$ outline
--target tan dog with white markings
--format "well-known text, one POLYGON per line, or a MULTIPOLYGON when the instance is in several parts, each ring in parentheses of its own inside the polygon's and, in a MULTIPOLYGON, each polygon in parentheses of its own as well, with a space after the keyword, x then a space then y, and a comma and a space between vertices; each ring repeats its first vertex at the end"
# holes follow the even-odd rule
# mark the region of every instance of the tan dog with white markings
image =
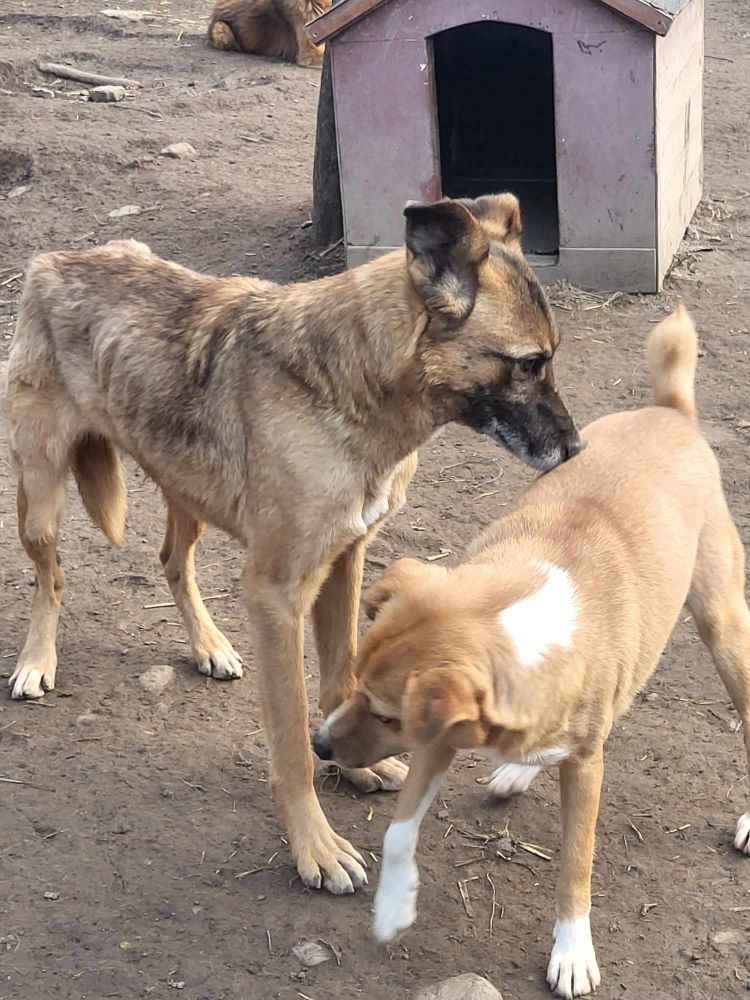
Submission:
MULTIPOLYGON (((554 944, 546 978, 556 994, 568 998, 592 992, 601 982, 589 925, 591 870, 603 767, 603 745, 617 716, 625 712, 654 669, 686 601, 743 723, 746 748, 750 757, 750 617, 744 595, 744 551, 724 499, 717 462, 700 433, 695 416, 693 383, 697 350, 695 331, 687 312, 681 307, 651 333, 647 351, 656 406, 601 418, 581 432, 586 447, 575 459, 537 480, 508 513, 479 538, 468 561, 451 570, 404 559, 391 566, 365 600, 376 620, 360 650, 358 692, 325 723, 315 738, 317 752, 345 765, 366 766, 386 755, 412 750, 411 768, 385 839, 382 873, 376 900, 375 931, 380 941, 389 941, 415 921, 418 874, 414 856, 420 823, 457 748, 487 748, 500 762, 490 787, 499 796, 526 789, 541 766, 559 764, 563 835, 554 944)), ((736 822, 735 847, 750 855, 750 810, 736 822)))
MULTIPOLYGON (((213 278, 160 259, 142 244, 121 240, 93 250, 42 254, 30 263, 4 385, 12 459, 17 478, 20 538, 37 572, 28 637, 9 681, 13 698, 38 698, 55 686, 57 661, 55 641, 64 580, 56 549, 71 470, 90 516, 114 544, 123 543, 126 494, 118 451, 129 453, 161 488, 167 501, 167 528, 160 559, 200 672, 222 680, 242 676, 242 660, 208 615, 195 580, 195 547, 207 521, 232 535, 247 552, 243 581, 253 636, 274 793, 303 883, 343 894, 366 881, 362 858, 330 828, 314 792, 303 660, 303 621, 311 609, 320 662, 320 705, 327 714, 352 694, 360 591, 366 546, 385 518, 400 507, 416 464, 416 451, 438 427, 455 420, 489 435, 537 468, 548 469, 580 450, 579 434, 554 387, 550 362, 560 337, 538 281, 521 255, 519 203, 511 194, 406 207, 406 249, 330 278, 284 286, 254 278, 213 278)), ((398 760, 346 774, 363 791, 400 787, 407 768, 398 760)))

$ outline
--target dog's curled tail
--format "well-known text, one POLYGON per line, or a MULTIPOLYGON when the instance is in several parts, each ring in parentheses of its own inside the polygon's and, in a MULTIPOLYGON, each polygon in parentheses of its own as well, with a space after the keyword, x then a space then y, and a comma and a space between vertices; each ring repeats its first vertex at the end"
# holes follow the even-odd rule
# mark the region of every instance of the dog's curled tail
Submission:
POLYGON ((694 385, 698 348, 696 329, 690 316, 683 305, 679 304, 674 312, 652 330, 647 342, 647 359, 655 404, 675 409, 690 417, 696 417, 694 385))
POLYGON ((127 496, 122 467, 118 453, 108 440, 98 435, 89 434, 77 440, 72 457, 72 469, 82 501, 90 517, 112 543, 119 547, 124 543, 127 496))

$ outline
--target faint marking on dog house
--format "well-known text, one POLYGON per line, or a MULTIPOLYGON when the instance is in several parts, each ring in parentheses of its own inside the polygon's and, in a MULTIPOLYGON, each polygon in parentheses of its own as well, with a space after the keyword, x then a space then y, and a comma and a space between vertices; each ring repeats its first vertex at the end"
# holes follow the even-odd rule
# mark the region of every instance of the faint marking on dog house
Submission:
POLYGON ((703 0, 352 0, 342 0, 307 27, 312 39, 331 48, 341 190, 348 265, 354 266, 402 244, 404 202, 512 189, 520 198, 525 222, 524 248, 545 283, 561 279, 592 288, 657 292, 702 192, 703 0))

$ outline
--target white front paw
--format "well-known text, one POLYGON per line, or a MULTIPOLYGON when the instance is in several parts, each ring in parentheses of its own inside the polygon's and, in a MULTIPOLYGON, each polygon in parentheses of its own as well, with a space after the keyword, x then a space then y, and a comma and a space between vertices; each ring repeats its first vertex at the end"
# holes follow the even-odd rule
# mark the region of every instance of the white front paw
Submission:
POLYGON ((746 855, 750 855, 750 812, 747 812, 738 819, 734 841, 734 847, 746 855))
POLYGON ((558 921, 555 927, 555 940, 547 972, 547 981, 553 992, 567 1000, 592 993, 600 985, 601 979, 592 942, 588 915, 567 921, 558 921))
POLYGON ((215 649, 196 656, 199 673, 220 680, 236 679, 242 677, 243 673, 242 659, 228 644, 226 649, 215 649))
POLYGON ((393 941, 398 935, 412 926, 416 919, 417 911, 418 871, 415 864, 399 865, 397 871, 383 873, 375 898, 374 932, 377 941, 382 944, 393 941))
POLYGON ((55 686, 56 664, 56 657, 47 663, 37 662, 19 663, 8 682, 11 689, 11 698, 15 700, 42 698, 47 691, 53 690, 55 686))

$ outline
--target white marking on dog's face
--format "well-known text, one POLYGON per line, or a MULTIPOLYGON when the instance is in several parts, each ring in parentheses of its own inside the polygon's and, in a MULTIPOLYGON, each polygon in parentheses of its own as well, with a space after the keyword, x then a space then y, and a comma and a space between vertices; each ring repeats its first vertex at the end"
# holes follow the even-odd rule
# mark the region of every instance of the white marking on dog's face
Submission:
POLYGON ((498 617, 499 624, 509 636, 514 646, 519 664, 528 670, 540 664, 550 649, 555 646, 570 648, 578 612, 575 586, 567 571, 556 566, 544 564, 542 568, 546 576, 545 582, 537 592, 520 600, 501 611, 498 617))
POLYGON ((547 981, 553 992, 567 1000, 591 993, 600 985, 601 979, 591 935, 589 918, 588 914, 570 920, 558 921, 555 926, 554 934, 555 940, 547 972, 547 981))
POLYGON ((318 733, 327 740, 330 735, 330 731, 335 722, 347 711, 350 706, 351 699, 347 699, 327 716, 319 728, 318 733))
POLYGON ((416 906, 419 877, 415 856, 420 825, 439 787, 441 777, 437 777, 431 784, 414 815, 408 820, 392 823, 385 834, 381 875, 376 895, 374 929, 376 939, 381 943, 392 941, 403 931, 409 928, 416 919, 416 906))

